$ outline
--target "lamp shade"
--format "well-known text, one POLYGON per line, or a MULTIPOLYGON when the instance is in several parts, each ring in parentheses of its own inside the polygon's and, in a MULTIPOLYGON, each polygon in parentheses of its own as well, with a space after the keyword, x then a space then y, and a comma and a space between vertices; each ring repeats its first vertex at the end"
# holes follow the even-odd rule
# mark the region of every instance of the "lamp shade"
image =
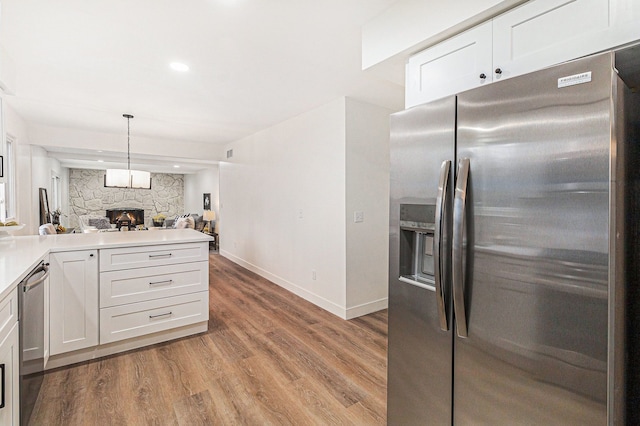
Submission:
POLYGON ((144 189, 151 189, 151 181, 150 172, 146 171, 134 170, 130 170, 131 180, 131 188, 144 189))
POLYGON ((123 169, 107 169, 105 176, 105 187, 109 187, 130 188, 130 181, 129 170, 123 169))
POLYGON ((203 220, 206 221, 210 221, 215 220, 215 212, 211 210, 204 210, 203 216, 203 220))

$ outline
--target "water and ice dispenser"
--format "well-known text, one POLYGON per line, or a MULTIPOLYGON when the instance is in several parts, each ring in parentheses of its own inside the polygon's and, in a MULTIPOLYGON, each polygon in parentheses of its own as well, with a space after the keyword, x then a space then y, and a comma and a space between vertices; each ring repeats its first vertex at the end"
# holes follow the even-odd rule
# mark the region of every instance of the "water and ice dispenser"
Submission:
POLYGON ((434 283, 434 271, 433 242, 435 226, 435 204, 400 204, 400 278, 431 287, 434 283))

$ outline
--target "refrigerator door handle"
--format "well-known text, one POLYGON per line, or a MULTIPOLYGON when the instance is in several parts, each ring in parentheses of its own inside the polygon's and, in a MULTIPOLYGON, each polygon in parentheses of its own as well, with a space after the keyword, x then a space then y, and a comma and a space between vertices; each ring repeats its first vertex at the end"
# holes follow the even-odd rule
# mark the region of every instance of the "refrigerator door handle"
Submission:
POLYGON ((454 310, 456 319, 457 336, 464 338, 468 337, 468 332, 464 292, 465 285, 464 281, 463 248, 463 243, 465 223, 467 190, 470 166, 470 160, 467 158, 462 158, 459 163, 455 190, 453 214, 453 234, 452 238, 453 252, 453 257, 452 278, 454 310))
POLYGON ((445 209, 448 204, 449 190, 449 179, 451 164, 451 160, 444 160, 441 166, 436 203, 435 220, 435 226, 433 242, 434 272, 435 288, 436 292, 437 308, 440 326, 443 331, 449 331, 448 318, 445 301, 445 293, 443 289, 444 282, 443 277, 443 271, 444 267, 443 262, 444 256, 441 255, 441 250, 443 246, 443 241, 448 238, 447 231, 445 227, 445 209))

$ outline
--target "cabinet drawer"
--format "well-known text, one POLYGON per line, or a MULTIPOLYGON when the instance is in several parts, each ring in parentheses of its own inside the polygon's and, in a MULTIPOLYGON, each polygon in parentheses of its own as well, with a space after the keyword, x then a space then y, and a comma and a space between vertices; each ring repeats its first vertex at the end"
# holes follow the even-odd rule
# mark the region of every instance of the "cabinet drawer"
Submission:
POLYGON ((14 325, 18 320, 18 313, 17 300, 18 298, 17 289, 14 289, 11 293, 4 298, 0 303, 0 340, 3 340, 9 333, 14 325))
POLYGON ((106 308, 100 309, 100 343, 103 344, 136 337, 208 320, 208 291, 184 295, 106 308))
POLYGON ((208 242, 200 243, 173 244, 146 246, 109 249, 104 249, 100 251, 100 272, 108 271, 165 265, 189 262, 208 261, 208 242))
POLYGON ((153 268, 143 268, 104 272, 100 274, 100 308, 156 299, 208 290, 208 262, 194 262, 190 263, 161 266, 153 268))

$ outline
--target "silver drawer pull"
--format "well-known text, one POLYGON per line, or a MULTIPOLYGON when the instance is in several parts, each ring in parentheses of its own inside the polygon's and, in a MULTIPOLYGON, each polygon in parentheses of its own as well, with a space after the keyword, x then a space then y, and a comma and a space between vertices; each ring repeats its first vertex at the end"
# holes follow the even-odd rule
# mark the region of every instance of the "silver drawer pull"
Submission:
POLYGON ((153 319, 165 316, 169 316, 173 314, 172 313, 170 310, 170 312, 162 314, 154 315, 149 315, 149 319, 153 319))
POLYGON ((172 279, 168 279, 170 280, 166 280, 157 282, 149 282, 149 285, 153 286, 154 285, 171 284, 172 284, 173 280, 172 279))
POLYGON ((149 258, 156 258, 169 257, 173 255, 170 253, 166 254, 152 255, 149 255, 149 258))

